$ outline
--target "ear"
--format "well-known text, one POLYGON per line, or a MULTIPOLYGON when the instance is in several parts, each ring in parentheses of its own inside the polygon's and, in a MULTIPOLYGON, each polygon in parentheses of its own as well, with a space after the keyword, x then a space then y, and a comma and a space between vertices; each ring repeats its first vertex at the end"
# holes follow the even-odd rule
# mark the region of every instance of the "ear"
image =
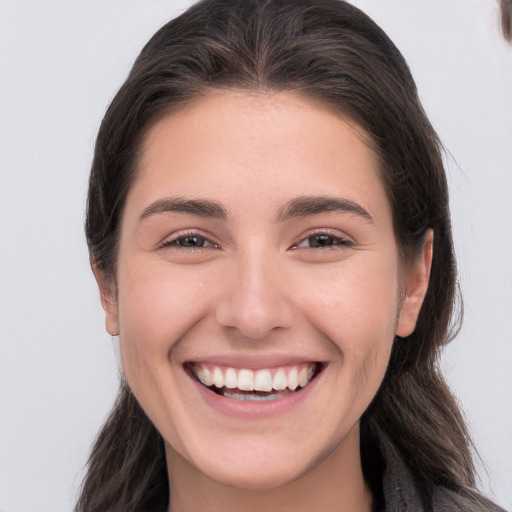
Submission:
POLYGON ((407 269, 404 281, 403 298, 398 316, 395 334, 400 337, 406 337, 414 332, 419 313, 428 288, 431 267, 433 254, 433 230, 429 229, 426 234, 423 247, 416 259, 407 269))
POLYGON ((104 271, 97 264, 93 263, 92 265, 92 269, 98 285, 100 293, 100 300, 105 313, 106 331, 112 336, 117 336, 119 333, 118 312, 117 303, 117 296, 115 284, 112 279, 108 279, 104 271))

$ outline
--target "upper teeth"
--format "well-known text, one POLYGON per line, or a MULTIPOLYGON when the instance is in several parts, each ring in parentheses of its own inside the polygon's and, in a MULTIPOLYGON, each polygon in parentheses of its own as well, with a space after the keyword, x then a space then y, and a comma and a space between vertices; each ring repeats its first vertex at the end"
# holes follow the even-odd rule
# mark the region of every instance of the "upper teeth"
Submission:
POLYGON ((249 369, 236 369, 231 367, 209 366, 198 364, 193 366, 193 372, 204 385, 209 387, 214 386, 217 388, 225 387, 229 389, 233 389, 237 388, 244 391, 252 391, 271 392, 272 390, 281 391, 287 389, 293 390, 307 385, 311 379, 314 373, 315 365, 313 363, 296 366, 291 366, 268 369, 253 370, 249 369))

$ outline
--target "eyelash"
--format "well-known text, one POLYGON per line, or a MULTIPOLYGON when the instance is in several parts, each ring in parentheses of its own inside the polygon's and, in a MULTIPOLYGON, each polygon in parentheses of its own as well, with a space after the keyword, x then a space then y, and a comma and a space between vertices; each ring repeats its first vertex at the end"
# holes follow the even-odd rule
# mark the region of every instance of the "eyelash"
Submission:
POLYGON ((219 245, 207 237, 203 235, 193 231, 183 232, 178 234, 171 239, 166 240, 158 247, 159 249, 168 248, 173 248, 178 250, 187 251, 194 251, 213 248, 216 249, 220 247, 219 245), (194 246, 181 245, 181 243, 179 243, 189 239, 195 239, 201 241, 204 245, 194 246), (209 244, 206 248, 204 244, 209 244))
POLYGON ((355 244, 349 239, 339 235, 330 233, 326 230, 309 233, 306 237, 301 239, 299 242, 292 245, 291 249, 310 249, 329 250, 333 250, 338 249, 342 247, 350 247, 355 244), (305 242, 312 243, 313 239, 323 237, 328 243, 314 247, 310 245, 306 247, 300 247, 305 242))
MULTIPOLYGON (((299 242, 293 244, 290 248, 294 250, 301 249, 311 249, 328 250, 339 249, 340 247, 350 247, 355 244, 347 238, 324 231, 319 231, 310 233, 305 237, 300 239, 299 242), (316 237, 318 242, 319 237, 324 237, 325 243, 315 247, 311 245, 316 237), (309 242, 310 245, 303 247, 300 246, 305 242, 309 242)), ((209 238, 194 231, 187 231, 189 232, 180 233, 171 239, 166 240, 158 247, 159 249, 168 248, 172 248, 184 251, 194 251, 206 249, 217 249, 221 246, 214 242, 209 238), (194 239, 202 244, 197 246, 189 245, 181 245, 188 240, 194 239)))

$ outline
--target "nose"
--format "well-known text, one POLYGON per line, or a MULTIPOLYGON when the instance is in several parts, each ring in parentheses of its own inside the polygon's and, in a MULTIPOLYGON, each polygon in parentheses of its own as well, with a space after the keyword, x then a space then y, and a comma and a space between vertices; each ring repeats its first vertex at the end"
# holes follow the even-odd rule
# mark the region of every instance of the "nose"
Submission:
POLYGON ((293 319, 293 309, 288 297, 286 283, 277 263, 262 253, 259 257, 254 255, 247 258, 241 258, 231 267, 223 285, 224 289, 223 297, 218 304, 216 310, 216 320, 222 326, 235 329, 246 338, 253 340, 261 340, 277 329, 290 327, 293 319))

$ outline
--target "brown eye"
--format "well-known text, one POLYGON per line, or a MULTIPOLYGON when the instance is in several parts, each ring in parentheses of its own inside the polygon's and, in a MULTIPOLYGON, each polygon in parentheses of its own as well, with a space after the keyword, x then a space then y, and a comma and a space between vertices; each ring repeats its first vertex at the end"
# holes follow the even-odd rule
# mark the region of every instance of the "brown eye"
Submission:
POLYGON ((308 237, 307 241, 308 241, 310 247, 314 248, 318 248, 327 247, 338 244, 344 242, 340 239, 326 234, 319 234, 308 237))
POLYGON ((174 238, 166 240, 161 244, 160 248, 164 248, 182 250, 191 250, 189 251, 204 249, 219 248, 219 246, 204 236, 195 233, 185 234, 179 234, 174 238))
POLYGON ((301 242, 295 247, 300 248, 311 248, 316 249, 329 248, 339 246, 347 246, 352 245, 352 242, 342 237, 337 236, 324 233, 318 233, 309 236, 301 242))
POLYGON ((175 241, 176 245, 185 248, 201 248, 205 246, 207 242, 205 238, 198 236, 184 236, 179 238, 175 241))
POLYGON ((320 232, 311 234, 296 244, 292 246, 292 249, 336 249, 354 245, 350 239, 325 232, 320 232))

